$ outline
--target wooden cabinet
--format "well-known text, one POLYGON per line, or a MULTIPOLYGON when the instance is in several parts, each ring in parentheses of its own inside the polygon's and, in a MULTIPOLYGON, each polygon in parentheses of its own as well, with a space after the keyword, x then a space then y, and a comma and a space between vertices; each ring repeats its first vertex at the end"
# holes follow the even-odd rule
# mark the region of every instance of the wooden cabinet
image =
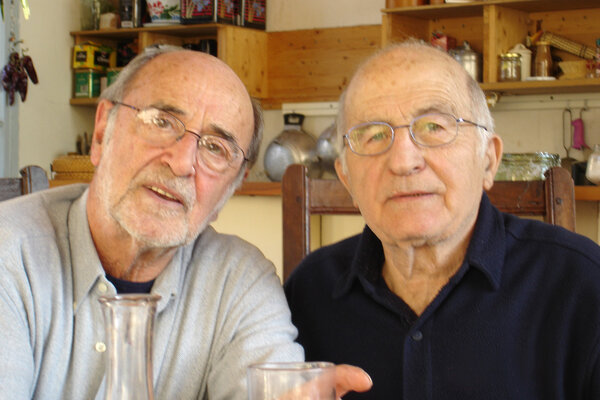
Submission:
MULTIPOLYGON (((76 44, 89 41, 105 44, 114 47, 120 41, 137 39, 138 45, 138 51, 152 44, 165 44, 182 45, 186 43, 196 43, 202 39, 217 39, 217 50, 219 57, 229 65, 241 78, 251 95, 258 98, 264 97, 263 89, 267 87, 267 61, 266 57, 267 49, 267 34, 263 31, 222 24, 199 24, 197 25, 174 25, 127 29, 112 29, 93 31, 80 31, 71 33, 76 44)), ((95 105, 97 99, 71 99, 71 104, 78 105, 95 105)))
MULTIPOLYGON (((507 94, 537 94, 595 92, 600 91, 600 79, 589 79, 513 82, 497 82, 498 55, 506 52, 517 43, 524 41, 525 37, 541 29, 590 47, 595 45, 596 39, 600 37, 600 2, 595 0, 489 0, 471 2, 384 9, 382 32, 384 44, 410 37, 420 38, 429 41, 433 32, 441 31, 457 39, 457 45, 466 39, 475 51, 483 55, 483 81, 480 86, 486 91, 507 94)), ((553 53, 565 60, 575 60, 576 56, 553 48, 553 53)))
MULTIPOLYGON (((113 46, 125 39, 138 39, 138 49, 157 43, 181 45, 185 43, 194 43, 201 39, 216 39, 218 56, 238 74, 252 96, 261 99, 264 108, 279 108, 283 102, 336 101, 357 65, 365 58, 381 46, 381 25, 376 25, 274 32, 268 32, 222 24, 199 24, 195 25, 177 25, 128 29, 117 29, 71 32, 75 43, 92 41, 113 46)), ((71 105, 95 106, 97 99, 71 99, 71 105)))

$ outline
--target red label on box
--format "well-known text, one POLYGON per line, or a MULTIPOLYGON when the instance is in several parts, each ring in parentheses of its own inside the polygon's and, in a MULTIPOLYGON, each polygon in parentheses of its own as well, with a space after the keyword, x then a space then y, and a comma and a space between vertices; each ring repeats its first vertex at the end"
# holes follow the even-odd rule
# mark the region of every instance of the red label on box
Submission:
POLYGON ((212 20, 214 13, 214 4, 212 0, 181 0, 181 17, 187 19, 212 20))
POLYGON ((266 21, 266 0, 246 0, 244 12, 244 20, 249 24, 264 25, 266 21))

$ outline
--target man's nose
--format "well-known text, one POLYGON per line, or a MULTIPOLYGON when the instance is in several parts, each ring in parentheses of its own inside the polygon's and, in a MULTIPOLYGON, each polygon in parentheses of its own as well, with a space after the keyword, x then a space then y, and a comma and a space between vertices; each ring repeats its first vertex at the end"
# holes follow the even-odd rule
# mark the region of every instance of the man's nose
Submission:
POLYGON ((170 167, 173 172, 176 176, 187 176, 195 174, 195 165, 197 165, 198 149, 198 138, 186 131, 186 134, 165 150, 164 160, 170 167))
POLYGON ((410 174, 418 171, 424 167, 425 161, 422 152, 422 148, 413 141, 408 127, 404 126, 394 128, 394 139, 390 148, 387 153, 387 161, 391 170, 400 175, 410 174))

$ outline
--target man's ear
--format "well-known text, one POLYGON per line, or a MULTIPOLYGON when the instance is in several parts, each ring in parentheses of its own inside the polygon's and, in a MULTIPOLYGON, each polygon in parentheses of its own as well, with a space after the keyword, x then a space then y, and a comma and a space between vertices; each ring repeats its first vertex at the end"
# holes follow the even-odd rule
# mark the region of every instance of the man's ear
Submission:
POLYGON ((495 176, 501 161, 502 157, 503 143, 500 137, 496 134, 492 134, 488 141, 487 146, 485 153, 484 163, 485 167, 483 185, 483 190, 489 190, 493 185, 495 176))
POLYGON ((101 159, 103 147, 103 141, 108 119, 109 112, 114 105, 109 100, 101 99, 96 110, 94 130, 93 132, 90 153, 90 159, 93 165, 97 167, 101 159))
POLYGON ((340 154, 340 156, 336 159, 334 163, 334 167, 336 171, 336 173, 340 181, 344 186, 353 199, 353 202, 354 206, 358 208, 358 204, 354 201, 354 197, 352 196, 352 192, 350 184, 350 180, 345 172, 339 157, 344 157, 345 155, 344 154, 340 154))

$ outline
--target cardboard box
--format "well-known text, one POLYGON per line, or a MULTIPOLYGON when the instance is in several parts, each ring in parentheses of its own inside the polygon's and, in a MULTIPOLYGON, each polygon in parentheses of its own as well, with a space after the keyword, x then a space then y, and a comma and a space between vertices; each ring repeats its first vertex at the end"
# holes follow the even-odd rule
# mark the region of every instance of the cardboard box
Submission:
POLYGON ((260 29, 266 29, 266 0, 242 0, 242 8, 244 17, 243 22, 243 26, 255 28, 260 29))
POLYGON ((236 25, 241 25, 241 0, 213 0, 209 2, 195 2, 191 0, 180 0, 181 18, 181 24, 209 23, 224 23, 236 25))
POLYGON ((112 48, 91 42, 74 45, 73 56, 73 69, 91 69, 99 71, 104 71, 108 68, 112 68, 116 67, 116 53, 112 48))

